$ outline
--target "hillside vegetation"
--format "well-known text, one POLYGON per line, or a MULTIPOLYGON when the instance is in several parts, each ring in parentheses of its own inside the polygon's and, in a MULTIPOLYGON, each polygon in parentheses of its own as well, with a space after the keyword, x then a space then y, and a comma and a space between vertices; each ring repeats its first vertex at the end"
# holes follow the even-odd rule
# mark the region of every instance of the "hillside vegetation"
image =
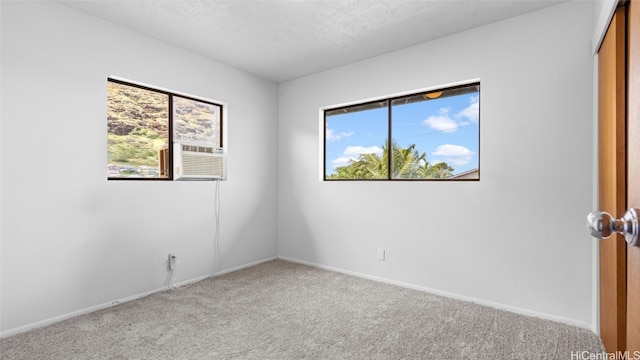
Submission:
MULTIPOLYGON (((158 167, 158 150, 168 145, 169 137, 169 95, 112 82, 108 82, 108 107, 107 116, 108 138, 108 163, 116 165, 128 165, 134 167, 143 166, 158 167)), ((175 121, 177 141, 208 141, 212 138, 219 138, 219 119, 217 106, 178 97, 175 97, 175 121)))

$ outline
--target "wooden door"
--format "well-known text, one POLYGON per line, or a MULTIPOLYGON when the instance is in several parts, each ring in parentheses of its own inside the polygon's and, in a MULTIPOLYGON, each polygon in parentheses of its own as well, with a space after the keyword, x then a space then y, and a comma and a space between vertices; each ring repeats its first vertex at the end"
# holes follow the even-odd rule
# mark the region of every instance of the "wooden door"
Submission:
MULTIPOLYGON (((628 206, 640 208, 640 2, 632 1, 628 6, 628 21, 627 42, 628 46, 627 107, 627 202, 628 206)), ((626 251, 626 269, 626 350, 635 355, 636 351, 640 351, 640 248, 628 245, 626 251)))
MULTIPOLYGON (((618 218, 622 217, 628 207, 640 208, 640 5, 639 0, 631 0, 626 8, 617 9, 598 54, 599 72, 599 198, 601 211, 606 211, 618 218)), ((600 324, 601 336, 607 352, 612 353, 619 351, 634 355, 640 352, 640 248, 628 245, 620 234, 600 242, 600 324)))
MULTIPOLYGON (((617 9, 598 53, 598 67, 599 87, 598 92, 599 144, 599 210, 607 212, 618 218, 626 211, 625 190, 626 181, 625 162, 625 95, 626 79, 625 9, 617 9)), ((600 260, 600 331, 602 340, 608 352, 623 351, 626 347, 626 243, 621 235, 617 234, 607 239, 601 240, 599 244, 600 260)))

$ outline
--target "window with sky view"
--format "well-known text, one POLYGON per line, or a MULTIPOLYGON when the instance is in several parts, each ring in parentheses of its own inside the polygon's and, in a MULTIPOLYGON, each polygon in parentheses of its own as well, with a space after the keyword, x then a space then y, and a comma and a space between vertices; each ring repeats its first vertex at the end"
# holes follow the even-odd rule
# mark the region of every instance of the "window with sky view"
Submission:
POLYGON ((424 92, 325 111, 325 180, 390 180, 394 179, 435 180, 479 179, 479 157, 480 83, 424 92))

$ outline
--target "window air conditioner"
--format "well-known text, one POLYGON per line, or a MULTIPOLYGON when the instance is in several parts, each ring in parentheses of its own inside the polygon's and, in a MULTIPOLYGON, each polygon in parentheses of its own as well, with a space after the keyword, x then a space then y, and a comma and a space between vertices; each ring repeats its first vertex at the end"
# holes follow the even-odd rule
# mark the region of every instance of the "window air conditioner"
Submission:
POLYGON ((195 180, 222 179, 224 176, 224 157, 222 148, 209 145, 179 143, 174 143, 174 180, 195 180))

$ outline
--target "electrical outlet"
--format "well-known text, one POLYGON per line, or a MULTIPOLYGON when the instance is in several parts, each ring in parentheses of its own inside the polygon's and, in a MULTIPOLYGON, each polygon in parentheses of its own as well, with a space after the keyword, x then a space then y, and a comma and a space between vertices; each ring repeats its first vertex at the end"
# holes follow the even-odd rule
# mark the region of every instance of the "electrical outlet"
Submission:
POLYGON ((170 253, 169 252, 168 259, 168 267, 169 271, 171 271, 175 270, 177 259, 178 258, 174 255, 170 253))

